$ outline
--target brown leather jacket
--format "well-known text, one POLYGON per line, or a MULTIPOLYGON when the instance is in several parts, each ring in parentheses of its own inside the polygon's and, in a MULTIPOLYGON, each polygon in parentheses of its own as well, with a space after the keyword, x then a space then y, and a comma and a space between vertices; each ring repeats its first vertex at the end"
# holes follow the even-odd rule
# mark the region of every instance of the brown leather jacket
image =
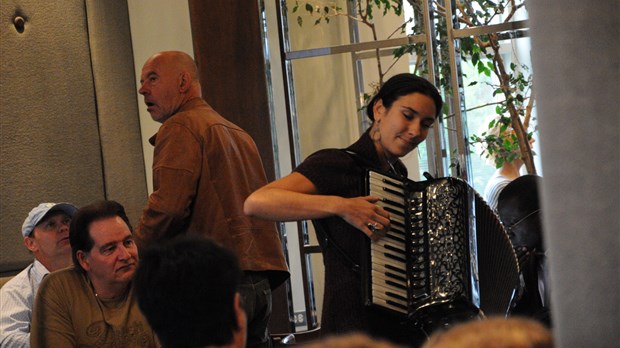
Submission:
POLYGON ((243 212, 243 203, 251 193, 267 183, 265 172, 256 146, 252 138, 241 128, 225 119, 200 98, 195 98, 183 105, 179 111, 163 123, 158 133, 149 140, 155 146, 153 165, 153 189, 135 234, 138 244, 142 247, 149 243, 172 238, 182 233, 192 233, 209 237, 234 251, 239 258, 241 269, 245 271, 267 271, 272 288, 284 281, 289 275, 275 223, 246 216, 243 212))

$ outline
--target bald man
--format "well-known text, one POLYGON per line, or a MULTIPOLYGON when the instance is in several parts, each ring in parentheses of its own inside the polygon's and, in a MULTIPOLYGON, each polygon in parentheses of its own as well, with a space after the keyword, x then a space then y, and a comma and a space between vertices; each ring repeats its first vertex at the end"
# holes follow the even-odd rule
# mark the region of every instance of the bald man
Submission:
POLYGON ((256 146, 252 138, 244 130, 222 117, 201 98, 201 89, 196 66, 192 58, 183 52, 169 51, 157 53, 148 59, 142 69, 139 93, 144 96, 144 101, 152 119, 162 124, 156 135, 149 140, 155 146, 153 164, 153 193, 150 195, 135 234, 140 248, 184 234, 196 234, 215 240, 235 253, 244 272, 240 290, 248 320, 248 347, 271 347, 267 326, 271 313, 271 290, 287 279, 289 275, 275 223, 246 216, 243 212, 243 201, 253 192, 267 183, 265 172, 256 146))

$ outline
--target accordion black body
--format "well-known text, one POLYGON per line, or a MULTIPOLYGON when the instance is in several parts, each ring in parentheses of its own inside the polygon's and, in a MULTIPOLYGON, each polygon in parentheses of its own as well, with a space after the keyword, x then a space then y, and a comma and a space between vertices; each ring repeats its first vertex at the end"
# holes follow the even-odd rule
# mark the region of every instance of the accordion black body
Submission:
POLYGON ((380 307, 423 325, 447 325, 455 321, 492 314, 506 315, 510 309, 519 285, 519 272, 517 260, 509 239, 496 215, 479 195, 465 181, 454 178, 442 178, 419 182, 397 178, 368 169, 365 194, 380 198, 378 204, 390 213, 391 227, 387 235, 376 242, 369 242, 369 253, 362 265, 362 278, 366 304, 380 307))

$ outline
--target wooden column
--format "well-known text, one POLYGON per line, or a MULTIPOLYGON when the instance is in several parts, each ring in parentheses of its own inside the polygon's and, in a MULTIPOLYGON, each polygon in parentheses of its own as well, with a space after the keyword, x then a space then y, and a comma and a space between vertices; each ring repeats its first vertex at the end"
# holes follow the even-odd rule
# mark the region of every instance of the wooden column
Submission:
POLYGON ((199 69, 204 99, 223 116, 244 129, 254 138, 262 157, 269 181, 274 179, 274 167, 265 65, 262 42, 260 12, 258 1, 245 1, 213 0, 209 1, 189 0, 190 15, 195 57, 199 69))
MULTIPOLYGON (((190 16, 195 57, 199 70, 204 99, 223 116, 246 130, 254 139, 261 154, 268 180, 274 180, 275 174, 265 62, 263 50, 261 11, 258 0, 252 1, 209 0, 211 1, 189 0, 190 16)), ((293 332, 293 327, 289 316, 286 283, 275 290, 273 294, 273 311, 270 324, 271 333, 280 333, 293 332)))

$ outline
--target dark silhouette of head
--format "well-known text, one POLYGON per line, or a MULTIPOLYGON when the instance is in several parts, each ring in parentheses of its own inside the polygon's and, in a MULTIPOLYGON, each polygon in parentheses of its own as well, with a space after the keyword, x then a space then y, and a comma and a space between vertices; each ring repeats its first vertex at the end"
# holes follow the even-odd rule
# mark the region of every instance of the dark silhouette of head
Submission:
POLYGON ((501 192, 498 199, 498 214, 509 235, 514 247, 525 247, 529 250, 535 249, 539 251, 544 251, 542 232, 541 212, 538 189, 541 184, 542 177, 534 175, 524 175, 510 182, 501 192))
POLYGON ((188 236, 184 236, 171 241, 151 246, 141 252, 141 259, 134 278, 134 292, 140 308, 164 347, 197 347, 230 344, 245 323, 239 319, 240 297, 237 291, 241 277, 238 261, 235 255, 212 240, 188 236))

